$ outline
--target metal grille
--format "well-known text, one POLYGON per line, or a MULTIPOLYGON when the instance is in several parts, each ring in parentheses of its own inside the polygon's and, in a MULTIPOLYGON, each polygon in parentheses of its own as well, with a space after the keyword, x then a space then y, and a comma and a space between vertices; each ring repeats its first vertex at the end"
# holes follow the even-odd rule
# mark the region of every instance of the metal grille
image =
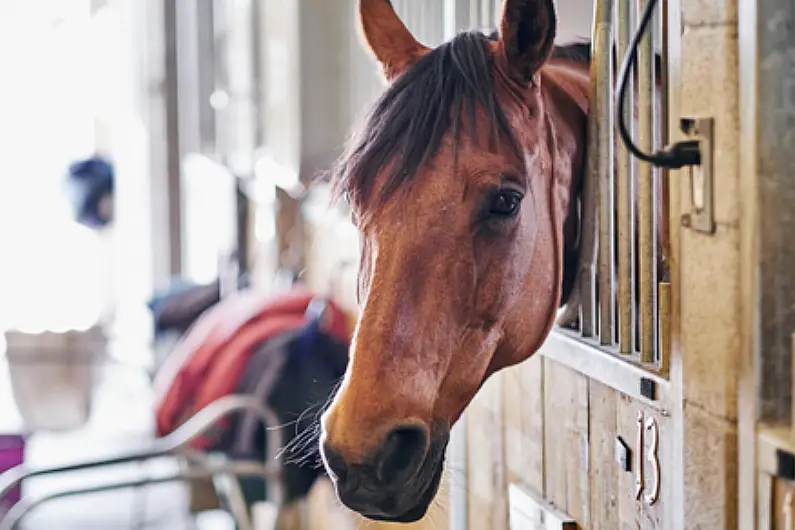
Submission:
MULTIPOLYGON (((596 266, 586 270, 581 277, 579 335, 602 348, 646 365, 667 370, 670 295, 667 240, 668 212, 667 174, 643 162, 635 160, 617 138, 614 120, 616 66, 614 58, 624 58, 638 11, 646 2, 642 0, 637 5, 629 0, 597 0, 594 5, 593 49, 591 70, 588 167, 584 196, 583 217, 587 220, 583 235, 584 259, 594 255, 596 266)), ((655 51, 665 32, 665 21, 658 18, 651 31, 640 42, 634 89, 629 91, 631 100, 625 117, 641 149, 649 153, 667 140, 666 77, 666 54, 663 46, 659 62, 655 58, 655 51)))

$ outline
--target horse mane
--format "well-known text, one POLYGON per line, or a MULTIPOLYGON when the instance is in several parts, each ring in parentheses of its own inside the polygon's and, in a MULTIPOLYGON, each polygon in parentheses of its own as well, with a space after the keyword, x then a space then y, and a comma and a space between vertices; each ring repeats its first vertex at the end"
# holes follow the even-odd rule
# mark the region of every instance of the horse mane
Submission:
MULTIPOLYGON (((487 36, 478 31, 462 32, 451 40, 432 50, 393 82, 377 101, 368 115, 360 132, 353 137, 347 149, 330 171, 332 186, 336 195, 345 194, 350 202, 362 208, 369 201, 375 178, 386 166, 390 169, 380 199, 385 200, 401 186, 412 179, 422 165, 430 162, 437 153, 446 134, 451 131, 454 148, 459 145, 462 135, 462 114, 467 112, 470 139, 475 139, 476 113, 478 107, 484 109, 491 130, 490 149, 506 140, 518 154, 520 148, 496 95, 493 80, 493 57, 487 51, 487 44, 497 33, 487 36)), ((587 63, 590 59, 590 43, 584 42, 555 47, 553 56, 587 63)))
POLYGON ((462 33, 428 53, 394 81, 380 97, 366 118, 362 129, 354 138, 331 172, 332 185, 337 194, 346 193, 351 203, 363 206, 368 200, 377 174, 388 167, 387 180, 380 199, 384 200, 399 187, 412 179, 422 165, 430 162, 437 153, 446 134, 451 130, 455 147, 459 144, 463 132, 462 115, 466 111, 470 139, 477 139, 475 118, 478 107, 484 110, 491 130, 490 147, 506 139, 518 153, 519 147, 505 114, 498 101, 493 82, 493 57, 487 52, 487 36, 475 31, 462 33))

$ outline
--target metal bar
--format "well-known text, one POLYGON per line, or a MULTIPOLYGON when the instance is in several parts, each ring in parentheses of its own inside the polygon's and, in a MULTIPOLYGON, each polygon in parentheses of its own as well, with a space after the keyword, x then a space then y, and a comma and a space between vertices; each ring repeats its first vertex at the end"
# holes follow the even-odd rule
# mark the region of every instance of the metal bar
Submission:
MULTIPOLYGON (((670 133, 669 70, 669 54, 668 45, 669 41, 668 30, 669 25, 668 18, 669 0, 662 0, 661 13, 661 38, 662 42, 661 65, 659 84, 659 94, 661 107, 660 112, 660 132, 661 138, 660 145, 667 145, 671 142, 670 133)), ((660 205, 661 211, 659 216, 661 236, 661 263, 663 268, 661 276, 664 281, 669 281, 670 241, 670 197, 669 170, 663 169, 660 173, 660 205)))
MULTIPOLYGON (((632 162, 631 155, 623 142, 618 142, 617 178, 618 178, 617 197, 618 263, 618 306, 619 352, 623 354, 631 354, 633 350, 633 303, 632 280, 633 275, 632 244, 633 233, 632 212, 633 193, 632 162)), ((618 0, 617 11, 618 57, 624 57, 629 47, 631 10, 630 0, 618 0)), ((624 120, 629 125, 631 133, 634 118, 634 92, 629 91, 629 101, 624 113, 624 120)))
POLYGON ((145 460, 178 454, 193 440, 205 433, 219 421, 232 413, 248 410, 255 412, 266 427, 269 439, 269 459, 274 473, 278 473, 278 466, 274 459, 281 445, 281 436, 275 426, 279 425, 278 419, 273 412, 265 409, 258 400, 237 396, 227 396, 212 403, 197 413, 172 433, 156 441, 150 450, 133 452, 117 457, 93 460, 69 465, 38 469, 30 469, 23 465, 0 474, 0 498, 4 497, 11 489, 24 480, 40 476, 76 471, 145 460))
MULTIPOLYGON (((795 409, 795 403, 792 402, 795 401, 795 393, 791 393, 794 394, 789 398, 791 399, 790 422, 790 428, 792 433, 795 434, 795 418, 793 416, 795 409)), ((795 354, 795 332, 791 336, 791 351, 794 356, 795 354)), ((795 381, 795 363, 793 363, 790 376, 792 379, 792 381, 795 381)))
MULTIPOLYGON (((589 105, 588 118, 588 162, 585 181, 583 185, 582 224, 582 245, 580 263, 576 284, 581 306, 580 330, 582 337, 594 337, 595 308, 594 267, 596 256, 599 191, 598 183, 599 179, 598 155, 599 119, 597 105, 589 105)), ((602 32, 604 24, 599 22, 605 19, 605 4, 612 3, 611 0, 596 0, 593 13, 592 54, 590 72, 589 101, 598 103, 600 94, 599 56, 604 54, 605 44, 610 49, 609 32, 606 43, 602 32)))
MULTIPOLYGON (((239 478, 232 474, 217 474, 212 477, 212 482, 217 496, 223 508, 231 514, 237 525, 237 530, 254 530, 249 512, 242 489, 239 478)), ((207 467, 210 463, 220 466, 224 465, 228 461, 226 456, 219 454, 203 455, 197 458, 200 466, 207 467)), ((265 482, 267 486, 267 478, 265 482)))
MULTIPOLYGON (((640 362, 651 363, 655 360, 655 320, 656 307, 654 302, 656 281, 655 274, 655 253, 656 239, 654 235, 654 172, 650 164, 639 161, 638 176, 638 243, 639 261, 638 280, 639 284, 640 342, 640 362)), ((645 152, 651 152, 653 143, 653 97, 654 93, 653 74, 654 53, 652 32, 648 31, 640 41, 638 52, 638 147, 645 152)), ((649 0, 639 0, 643 8, 649 0)))
POLYGON ((595 107, 595 126, 597 149, 591 156, 596 156, 596 174, 591 176, 596 177, 599 187, 598 209, 599 213, 598 262, 597 272, 599 313, 599 336, 601 345, 605 346, 613 344, 613 292, 613 261, 612 257, 613 241, 612 220, 614 213, 612 201, 613 191, 613 160, 612 75, 611 68, 613 0, 599 0, 596 6, 594 20, 594 29, 592 77, 595 77, 596 91, 596 98, 592 99, 595 107))
POLYGON ((175 275, 182 271, 182 251, 174 249, 182 249, 182 213, 181 160, 180 152, 181 138, 179 106, 179 92, 178 31, 179 18, 176 2, 162 2, 163 16, 162 38, 163 42, 163 66, 164 130, 164 164, 168 209, 168 233, 170 274, 175 275))
POLYGON ((213 477, 217 475, 233 475, 237 477, 261 477, 266 478, 271 475, 266 466, 258 463, 248 462, 237 462, 220 465, 211 465, 199 470, 185 470, 159 477, 155 477, 138 480, 134 480, 58 492, 48 495, 29 503, 23 502, 14 505, 0 522, 0 530, 15 530, 24 517, 43 504, 57 499, 121 489, 132 489, 150 485, 179 481, 194 480, 213 477))
POLYGON ((660 282, 658 286, 658 316, 659 320, 658 324, 659 334, 659 354, 660 372, 664 374, 668 373, 669 369, 670 349, 671 351, 670 338, 671 302, 671 284, 668 282, 660 282))

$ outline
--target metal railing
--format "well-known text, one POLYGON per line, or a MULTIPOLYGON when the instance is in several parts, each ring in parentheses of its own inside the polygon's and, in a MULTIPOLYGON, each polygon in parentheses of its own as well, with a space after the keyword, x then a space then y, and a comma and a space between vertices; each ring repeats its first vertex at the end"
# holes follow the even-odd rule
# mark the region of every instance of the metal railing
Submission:
MULTIPOLYGON (((615 61, 629 53, 631 29, 638 18, 638 6, 630 0, 596 0, 594 5, 588 143, 589 158, 583 196, 582 266, 579 281, 580 312, 576 334, 601 348, 658 371, 667 371, 668 330, 670 299, 667 240, 668 200, 666 172, 648 163, 635 159, 618 137, 614 118, 617 68, 615 61), (588 262, 593 255, 593 267, 588 262)), ((623 119, 630 124, 638 147, 648 153, 666 142, 667 131, 666 88, 665 84, 666 52, 664 45, 659 62, 655 53, 655 40, 665 41, 666 21, 664 16, 642 38, 637 49, 637 65, 623 119)), ((639 8, 643 8, 648 0, 641 0, 639 8)))
MULTIPOLYGON (((270 499, 279 505, 282 497, 281 466, 278 461, 278 454, 284 444, 278 418, 272 410, 253 398, 241 396, 227 396, 216 401, 198 412, 172 433, 153 442, 151 447, 145 450, 126 453, 114 457, 89 460, 73 464, 42 468, 30 468, 24 464, 0 474, 0 499, 23 481, 35 478, 132 463, 143 463, 163 457, 177 457, 185 460, 188 465, 174 473, 137 479, 103 483, 95 486, 73 488, 53 493, 37 499, 24 499, 15 505, 4 515, 0 515, 0 530, 15 530, 26 516, 42 505, 61 498, 122 489, 133 489, 154 484, 210 478, 229 477, 259 477, 266 481, 270 499), (243 461, 234 462, 213 458, 189 448, 190 442, 201 436, 229 415, 244 411, 253 412, 265 427, 268 440, 267 462, 243 461)), ((251 522, 247 520, 248 514, 234 513, 239 528, 252 528, 251 522)))

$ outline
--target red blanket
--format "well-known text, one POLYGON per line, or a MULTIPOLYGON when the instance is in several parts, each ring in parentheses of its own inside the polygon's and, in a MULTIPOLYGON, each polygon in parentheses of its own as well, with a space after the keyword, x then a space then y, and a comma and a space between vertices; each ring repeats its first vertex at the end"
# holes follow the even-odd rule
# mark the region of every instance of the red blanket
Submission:
MULTIPOLYGON (((200 317, 186 334, 158 373, 154 383, 157 396, 156 416, 157 434, 161 436, 171 433, 194 414, 217 399, 233 393, 253 351, 265 341, 283 332, 298 328, 306 322, 305 311, 316 294, 304 289, 297 289, 286 294, 275 297, 249 290, 227 296, 200 317)), ((345 341, 349 340, 350 328, 346 314, 334 303, 328 302, 322 326, 329 334, 345 341)), ((207 448, 212 440, 205 437, 196 440, 192 445, 196 448, 207 448)))

